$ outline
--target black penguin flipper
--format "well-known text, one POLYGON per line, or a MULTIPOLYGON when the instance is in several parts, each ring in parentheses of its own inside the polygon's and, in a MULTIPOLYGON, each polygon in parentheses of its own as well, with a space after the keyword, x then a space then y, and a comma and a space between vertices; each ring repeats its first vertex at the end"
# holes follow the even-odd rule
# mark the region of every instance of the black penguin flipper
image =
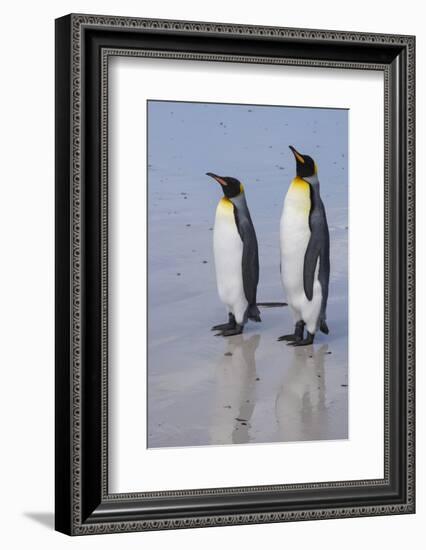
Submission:
POLYGON ((329 289, 330 269, 330 249, 328 233, 328 228, 327 228, 325 244, 321 249, 320 258, 320 263, 319 270, 318 279, 321 285, 322 293, 322 300, 320 316, 321 323, 320 326, 320 330, 326 334, 328 334, 329 329, 325 321, 326 319, 326 310, 328 298, 329 289))
POLYGON ((311 233, 310 239, 305 253, 303 278, 305 295, 310 300, 312 300, 313 294, 313 286, 315 277, 315 273, 318 265, 318 280, 321 286, 322 292, 322 299, 320 315, 320 320, 325 322, 330 270, 330 249, 329 232, 325 209, 319 194, 319 186, 311 186, 311 209, 309 217, 309 226, 311 233))
POLYGON ((305 252, 303 278, 304 288, 305 294, 309 301, 313 299, 313 287, 315 274, 318 264, 318 258, 320 262, 318 274, 322 288, 327 277, 327 290, 328 288, 329 260, 329 235, 328 226, 323 203, 319 195, 319 189, 311 187, 311 208, 309 216, 309 226, 311 233, 309 242, 305 252))
POLYGON ((304 291, 306 296, 309 301, 311 301, 313 297, 313 287, 315 275, 318 259, 320 255, 321 245, 320 240, 315 236, 312 232, 307 248, 305 252, 304 262, 303 277, 304 291))
POLYGON ((243 241, 243 246, 242 267, 244 292, 249 305, 248 310, 248 316, 251 320, 260 321, 260 312, 256 305, 257 297, 257 288, 259 277, 259 265, 257 243, 256 242, 254 247, 251 241, 252 238, 257 239, 253 231, 253 236, 248 240, 243 241))
POLYGON ((249 318, 256 321, 260 321, 260 313, 256 305, 257 297, 257 287, 259 279, 259 269, 258 246, 256 234, 250 216, 248 212, 240 212, 236 209, 234 209, 235 218, 238 231, 243 244, 242 265, 242 271, 244 292, 248 303, 249 304, 247 314, 249 318))

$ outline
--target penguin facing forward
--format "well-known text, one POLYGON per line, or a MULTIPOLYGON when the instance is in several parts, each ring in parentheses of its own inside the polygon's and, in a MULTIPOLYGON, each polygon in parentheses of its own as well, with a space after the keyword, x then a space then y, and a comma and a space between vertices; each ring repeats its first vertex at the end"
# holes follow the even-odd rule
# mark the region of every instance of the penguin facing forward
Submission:
POLYGON ((224 336, 229 336, 241 334, 248 319, 260 322, 260 316, 256 301, 259 271, 258 245, 255 231, 247 204, 243 186, 238 180, 232 177, 223 177, 208 171, 207 175, 215 179, 221 186, 224 195, 219 202, 216 211, 213 235, 213 245, 218 293, 228 312, 228 323, 212 326, 212 330, 217 331, 224 336))
POLYGON ((292 181, 285 198, 280 224, 281 274, 282 283, 295 320, 295 333, 281 336, 278 341, 288 341, 289 345, 300 346, 312 344, 317 330, 320 330, 327 335, 329 331, 326 321, 326 311, 328 295, 330 271, 330 250, 329 233, 325 209, 320 196, 320 188, 316 164, 310 156, 300 154, 294 147, 290 146, 296 160, 296 176, 292 181), (304 337, 305 326, 307 331, 306 337, 304 337))

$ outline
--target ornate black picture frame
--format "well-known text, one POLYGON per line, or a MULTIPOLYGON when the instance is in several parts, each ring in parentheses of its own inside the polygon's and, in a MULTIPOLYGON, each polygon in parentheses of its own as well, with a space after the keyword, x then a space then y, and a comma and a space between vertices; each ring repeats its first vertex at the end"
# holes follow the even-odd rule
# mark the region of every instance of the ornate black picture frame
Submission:
POLYGON ((56 462, 56 530, 74 535, 318 519, 415 513, 414 413, 414 315, 415 39, 408 36, 146 19, 72 14, 56 20, 56 462), (384 72, 385 162, 384 200, 385 214, 385 292, 384 479, 288 485, 239 487, 146 493, 112 494, 108 493, 107 444, 108 365, 107 342, 107 260, 108 197, 107 140, 108 105, 107 86, 108 57, 117 55, 165 58, 377 70, 384 72))

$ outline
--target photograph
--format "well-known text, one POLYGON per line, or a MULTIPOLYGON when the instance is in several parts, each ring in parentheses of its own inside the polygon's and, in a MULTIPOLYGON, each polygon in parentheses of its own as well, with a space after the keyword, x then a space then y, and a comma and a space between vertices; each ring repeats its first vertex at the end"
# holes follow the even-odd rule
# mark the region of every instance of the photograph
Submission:
POLYGON ((342 440, 349 438, 348 419, 349 374, 348 365, 348 248, 349 222, 348 139, 349 109, 301 106, 216 103, 149 99, 147 103, 147 374, 147 448, 156 448, 342 440))

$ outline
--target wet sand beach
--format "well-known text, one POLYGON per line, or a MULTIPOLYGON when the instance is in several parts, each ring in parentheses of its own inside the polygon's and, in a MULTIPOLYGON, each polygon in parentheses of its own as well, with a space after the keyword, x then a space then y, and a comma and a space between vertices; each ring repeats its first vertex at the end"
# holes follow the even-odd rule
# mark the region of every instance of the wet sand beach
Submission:
POLYGON ((157 102, 149 102, 148 273, 148 447, 165 447, 342 439, 348 437, 348 335, 347 258, 348 254, 347 111, 340 110, 275 108, 157 102), (289 144, 314 157, 318 165, 322 197, 327 211, 331 244, 331 272, 328 314, 329 335, 318 334, 313 346, 292 348, 276 338, 293 330, 292 314, 287 307, 261 308, 262 323, 248 323, 243 334, 228 338, 216 337, 210 326, 226 321, 226 312, 217 295, 212 244, 212 232, 216 205, 221 196, 220 186, 203 174, 208 171, 236 177, 243 182, 259 243, 260 265, 258 302, 281 302, 285 300, 279 273, 279 221, 284 197, 296 169, 289 144))

